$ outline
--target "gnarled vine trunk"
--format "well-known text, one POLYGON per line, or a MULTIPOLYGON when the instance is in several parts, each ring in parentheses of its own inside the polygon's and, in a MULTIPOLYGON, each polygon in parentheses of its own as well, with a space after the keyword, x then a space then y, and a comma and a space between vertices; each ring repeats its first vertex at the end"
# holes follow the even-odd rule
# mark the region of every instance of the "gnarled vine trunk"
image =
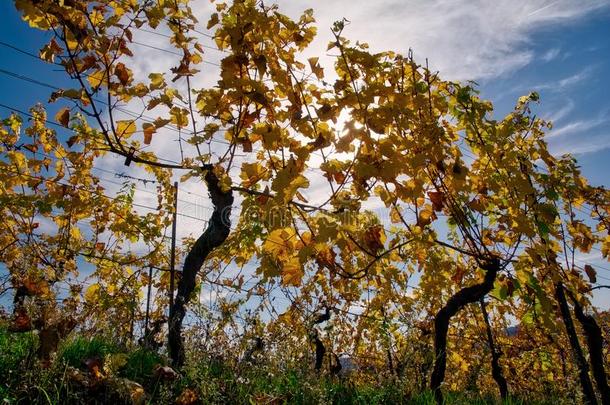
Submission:
POLYGON ((480 301, 481 310, 485 321, 487 338, 491 353, 492 361, 491 360, 492 375, 498 386, 502 400, 508 398, 508 387, 507 382, 503 374, 499 361, 501 354, 499 350, 496 347, 493 337, 492 331, 486 306, 484 299, 482 297, 480 301))
POLYGON ((589 359, 592 372, 603 403, 610 404, 610 389, 608 385, 604 364, 603 345, 603 339, 601 329, 592 315, 585 314, 581 304, 575 298, 568 289, 568 293, 574 305, 574 311, 577 319, 581 325, 585 334, 589 353, 589 359))
POLYGON ((315 348, 315 361, 314 368, 318 373, 322 371, 323 361, 324 357, 327 351, 325 345, 319 337, 319 333, 317 329, 316 330, 316 325, 320 324, 329 320, 331 316, 330 308, 327 306, 324 307, 325 312, 316 316, 312 323, 311 328, 309 334, 310 341, 314 344, 315 348))
POLYGON ((446 368, 447 353, 446 352, 448 328, 451 318, 465 306, 470 303, 476 302, 486 295, 493 288, 493 284, 500 266, 499 260, 495 258, 481 266, 486 272, 483 282, 469 287, 463 288, 451 297, 443 308, 439 311, 435 317, 435 336, 434 340, 435 358, 434 368, 431 377, 431 382, 430 386, 434 393, 436 400, 439 404, 443 404, 443 395, 440 387, 444 379, 446 368))
POLYGON ((317 330, 314 330, 311 337, 315 347, 315 360, 314 369, 318 372, 322 371, 323 361, 324 357, 326 353, 326 349, 323 343, 319 338, 317 330))
POLYGON ((210 252, 222 244, 228 236, 230 231, 230 218, 231 208, 234 200, 232 191, 224 192, 220 188, 218 179, 211 169, 205 174, 205 179, 214 208, 213 212, 206 229, 197 240, 185 258, 182 274, 177 287, 177 294, 170 312, 169 329, 169 352, 174 367, 181 368, 185 360, 182 336, 182 322, 186 313, 186 306, 195 287, 196 276, 210 252))
POLYGON ((589 375, 589 369, 584 354, 580 345, 565 296, 564 288, 562 283, 555 283, 555 296, 558 302, 561 316, 565 326, 575 361, 579 371, 579 377, 585 401, 588 404, 596 404, 597 401, 589 375))

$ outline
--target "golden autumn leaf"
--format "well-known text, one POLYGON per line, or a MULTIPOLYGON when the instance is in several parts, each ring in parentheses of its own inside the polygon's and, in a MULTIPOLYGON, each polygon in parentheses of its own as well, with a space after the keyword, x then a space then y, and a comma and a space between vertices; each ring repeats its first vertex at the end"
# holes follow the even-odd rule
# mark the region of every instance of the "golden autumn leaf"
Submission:
POLYGON ((253 163, 246 163, 242 164, 242 171, 240 175, 242 179, 242 183, 244 187, 250 187, 255 184, 259 181, 263 179, 267 171, 260 163, 257 162, 253 163))
POLYGON ((99 298, 99 293, 101 289, 99 285, 100 284, 92 284, 85 290, 84 297, 85 301, 89 302, 90 303, 95 303, 99 298))
POLYGON ((284 285, 299 286, 301 285, 303 274, 303 269, 298 257, 292 257, 282 263, 282 273, 281 271, 282 282, 284 285))
POLYGON ((272 231, 267 237, 263 245, 263 251, 270 254, 274 258, 286 257, 292 250, 295 240, 296 234, 292 228, 281 228, 272 231))
POLYGON ((431 206, 427 204, 424 208, 419 211, 419 214, 417 220, 417 224, 421 227, 427 226, 428 225, 437 218, 431 206))
POLYGON ((319 58, 317 57, 312 57, 308 59, 309 64, 312 71, 319 80, 323 79, 324 75, 323 69, 319 64, 319 58))
POLYGON ((289 202, 295 195, 299 188, 305 188, 309 186, 309 181, 306 177, 299 173, 299 163, 292 159, 291 159, 282 170, 279 171, 272 183, 272 187, 271 188, 277 192, 278 199, 280 199, 285 203, 289 202))
POLYGON ((116 132, 117 136, 121 138, 126 138, 124 139, 131 137, 136 130, 136 125, 134 120, 120 120, 116 122, 116 132))
POLYGON ((170 112, 171 122, 175 125, 180 128, 185 127, 189 124, 188 111, 187 109, 176 107, 171 107, 170 112))
POLYGON ((100 87, 101 85, 105 83, 106 71, 102 70, 98 70, 94 72, 89 74, 88 73, 87 79, 92 89, 96 89, 100 87))
POLYGON ((166 85, 163 73, 150 73, 148 76, 151 82, 151 83, 149 87, 151 90, 163 89, 162 88, 166 87, 166 85))

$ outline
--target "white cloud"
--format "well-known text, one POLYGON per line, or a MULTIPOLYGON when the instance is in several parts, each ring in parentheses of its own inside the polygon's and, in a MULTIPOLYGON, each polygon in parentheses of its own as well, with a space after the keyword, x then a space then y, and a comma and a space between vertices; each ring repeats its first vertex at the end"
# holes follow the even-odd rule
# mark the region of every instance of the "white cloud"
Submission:
POLYGON ((575 73, 565 77, 557 81, 553 81, 535 86, 534 89, 538 91, 544 90, 552 92, 563 92, 588 79, 592 76, 592 74, 596 68, 596 66, 588 66, 575 73))
POLYGON ((543 54, 541 55, 541 59, 546 62, 549 62, 557 58, 560 54, 561 50, 558 48, 552 48, 547 51, 543 54))
POLYGON ((574 156, 597 152, 610 148, 610 137, 606 134, 589 137, 579 137, 570 141, 565 141, 554 143, 550 141, 550 150, 553 155, 558 156, 569 153, 574 156))
POLYGON ((574 110, 575 104, 573 100, 568 98, 558 110, 554 111, 550 111, 543 114, 543 118, 554 123, 559 121, 570 113, 574 110))
POLYGON ((571 98, 567 98, 563 100, 557 100, 559 105, 552 105, 546 106, 546 102, 542 104, 545 105, 544 111, 542 111, 541 116, 544 119, 551 122, 555 125, 559 121, 566 117, 573 111, 577 104, 571 98))
POLYGON ((419 62, 428 57, 432 67, 441 71, 444 77, 452 79, 482 79, 496 77, 524 66, 534 59, 534 51, 528 46, 533 40, 532 35, 536 30, 556 24, 573 22, 594 10, 610 5, 609 0, 560 0, 552 2, 545 0, 433 0, 424 2, 411 0, 355 1, 336 1, 314 2, 302 0, 293 0, 289 2, 279 2, 280 9, 295 17, 302 10, 312 7, 318 20, 319 36, 316 42, 318 51, 325 49, 326 43, 331 40, 330 28, 333 22, 344 17, 351 21, 345 32, 347 37, 367 42, 376 50, 390 49, 405 52, 412 47, 419 62))
POLYGON ((547 138, 551 138, 576 133, 584 134, 587 130, 593 129, 607 122, 607 119, 592 119, 586 120, 575 121, 558 128, 552 130, 548 133, 547 138))

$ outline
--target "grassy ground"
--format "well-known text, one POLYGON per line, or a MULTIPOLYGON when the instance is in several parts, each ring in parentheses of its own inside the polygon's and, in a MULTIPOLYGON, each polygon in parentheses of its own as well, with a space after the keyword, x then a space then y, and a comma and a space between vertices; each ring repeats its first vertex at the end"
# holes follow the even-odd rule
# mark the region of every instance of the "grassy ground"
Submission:
MULTIPOLYGON (((167 364, 163 356, 142 349, 128 350, 99 337, 87 338, 80 336, 73 337, 62 343, 54 360, 43 366, 36 358, 37 336, 32 333, 10 333, 0 328, 0 397, 8 404, 134 404, 225 404, 434 404, 433 397, 429 392, 409 395, 409 382, 390 380, 384 382, 358 383, 345 378, 330 378, 317 376, 305 369, 269 370, 264 367, 237 367, 210 360, 191 361, 179 375, 173 375, 172 370, 159 368, 167 364)), ((496 400, 480 398, 475 395, 448 393, 445 401, 450 404, 497 404, 496 400)), ((521 404, 527 402, 512 400, 506 404, 521 404)))

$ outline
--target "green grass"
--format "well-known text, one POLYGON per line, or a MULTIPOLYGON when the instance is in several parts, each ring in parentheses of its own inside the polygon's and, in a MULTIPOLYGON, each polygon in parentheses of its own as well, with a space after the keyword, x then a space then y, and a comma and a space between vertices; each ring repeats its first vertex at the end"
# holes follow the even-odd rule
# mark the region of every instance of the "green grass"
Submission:
MULTIPOLYGON (((351 379, 317 375, 307 368, 299 368, 298 364, 281 369, 263 364, 248 366, 202 357, 189 360, 177 381, 162 381, 154 374, 155 367, 160 364, 167 364, 167 359, 162 355, 140 348, 128 350, 103 337, 73 336, 62 343, 54 362, 43 368, 36 359, 37 335, 32 333, 11 333, 0 327, 0 400, 10 404, 25 403, 49 404, 112 403, 119 405, 125 402, 108 386, 87 388, 75 383, 70 375, 75 368, 88 375, 83 361, 95 357, 103 361, 117 356, 124 356, 123 361, 107 378, 125 378, 140 383, 146 391, 148 404, 171 403, 187 388, 195 390, 203 404, 248 404, 262 403, 307 405, 312 404, 359 405, 372 404, 396 404, 435 405, 434 397, 431 392, 411 393, 414 387, 410 382, 376 376, 369 376, 367 382, 354 383, 351 379)), ((467 405, 501 404, 497 398, 485 398, 473 392, 445 393, 446 404, 467 405)), ((539 401, 524 401, 517 399, 506 401, 504 405, 559 403, 563 401, 543 398, 539 401)))
POLYGON ((83 362, 88 359, 95 358, 103 359, 107 355, 121 352, 116 345, 101 337, 96 337, 88 338, 80 336, 75 336, 65 341, 60 347, 58 353, 58 359, 68 365, 77 368, 83 368, 83 362))
POLYGON ((0 328, 0 375, 6 376, 13 370, 17 369, 22 363, 27 362, 34 356, 38 343, 38 338, 33 332, 19 333, 13 333, 9 332, 4 328, 0 328))
POLYGON ((129 379, 137 382, 143 384, 150 380, 153 376, 155 367, 165 363, 162 357, 156 353, 147 350, 142 348, 140 348, 128 354, 127 363, 121 371, 121 375, 129 379))

